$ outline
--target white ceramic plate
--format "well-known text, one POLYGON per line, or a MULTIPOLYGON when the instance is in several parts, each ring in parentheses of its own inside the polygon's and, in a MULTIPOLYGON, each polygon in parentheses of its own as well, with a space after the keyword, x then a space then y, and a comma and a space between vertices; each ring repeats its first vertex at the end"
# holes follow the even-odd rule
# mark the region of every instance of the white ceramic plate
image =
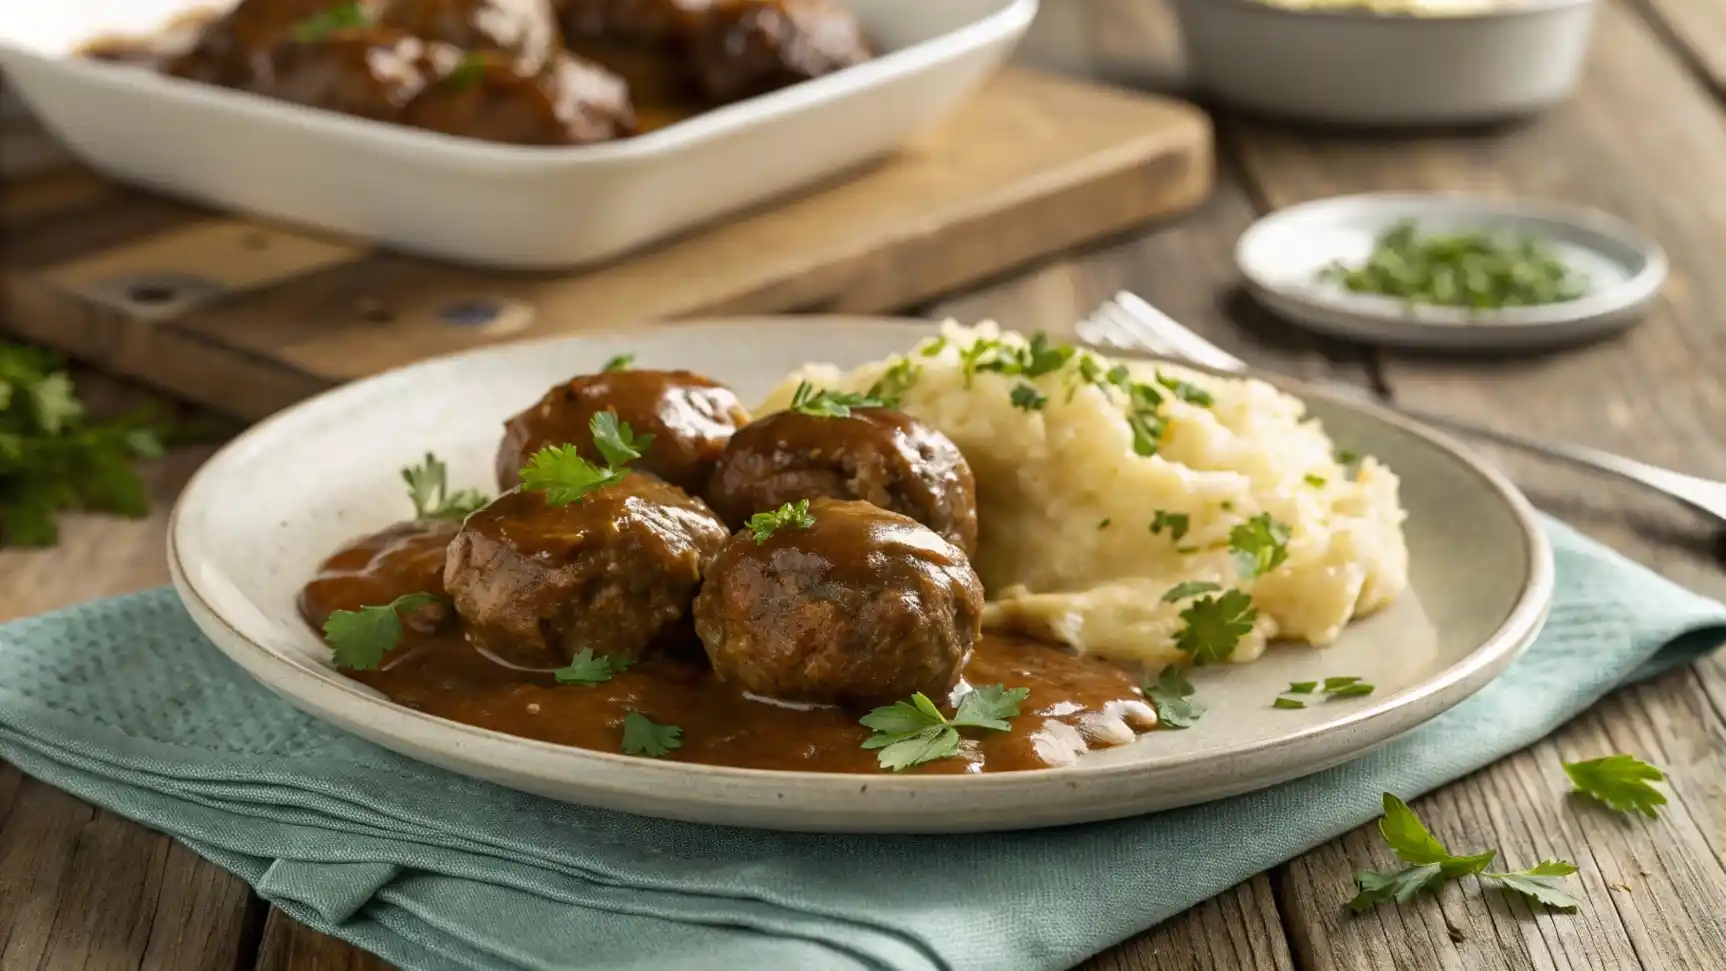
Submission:
POLYGON ((1568 345, 1623 331, 1637 322, 1666 279, 1668 263, 1661 246, 1627 224, 1599 211, 1441 193, 1402 194, 1385 193, 1335 197, 1293 206, 1263 217, 1243 234, 1236 247, 1236 261, 1254 295, 1277 314, 1319 332, 1372 344, 1431 350, 1509 351, 1568 345), (1559 256, 1590 279, 1587 295, 1566 303, 1488 311, 1408 306, 1389 298, 1349 293, 1336 284, 1317 281, 1318 272, 1337 259, 1353 265, 1368 257, 1379 234, 1401 219, 1414 219, 1423 231, 1440 232, 1475 229, 1537 236, 1549 240, 1559 256))
POLYGON ((501 145, 381 124, 69 55, 102 35, 147 33, 181 12, 224 4, 198 0, 65 0, 50 4, 0 1, 0 67, 28 105, 80 160, 114 178, 221 207, 363 238, 448 260, 522 269, 565 268, 607 259, 850 169, 888 153, 962 103, 1010 53, 1036 14, 1038 0, 845 0, 887 53, 865 64, 722 108, 649 134, 613 143, 564 149, 501 145))
POLYGON ((572 802, 693 821, 795 830, 925 832, 1025 828, 1111 818, 1209 800, 1285 781, 1342 762, 1441 713, 1490 682, 1533 640, 1553 591, 1551 556, 1524 499, 1502 478, 1436 436, 1386 412, 1299 389, 1340 445, 1381 457, 1403 477, 1413 589, 1388 610, 1353 627, 1330 649, 1274 648, 1258 663, 1198 670, 1195 683, 1210 712, 1191 730, 1152 733, 1129 746, 1088 754, 1072 767, 1042 771, 943 777, 798 773, 697 766, 551 745, 464 726, 399 707, 332 670, 323 644, 295 613, 295 594, 321 560, 343 542, 402 518, 405 500, 398 470, 432 450, 450 462, 453 487, 488 487, 502 421, 572 374, 595 370, 616 353, 635 352, 640 367, 691 367, 730 384, 747 401, 758 400, 782 376, 810 359, 853 365, 905 350, 933 329, 930 323, 856 318, 759 318, 672 325, 633 334, 514 344, 426 362, 331 391, 263 422, 227 446, 198 472, 175 508, 168 547, 175 583, 198 626, 243 669, 302 709, 404 754, 494 782, 572 802), (1363 676, 1379 687, 1368 699, 1279 711, 1269 705, 1288 682, 1341 673, 1363 676))

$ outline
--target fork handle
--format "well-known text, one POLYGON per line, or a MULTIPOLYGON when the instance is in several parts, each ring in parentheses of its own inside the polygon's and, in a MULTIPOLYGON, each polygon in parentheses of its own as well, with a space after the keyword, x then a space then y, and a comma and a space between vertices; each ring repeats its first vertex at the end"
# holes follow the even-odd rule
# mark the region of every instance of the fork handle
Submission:
MULTIPOLYGON (((1393 410, 1427 424, 1476 437, 1597 472, 1601 472, 1658 491, 1706 513, 1726 518, 1726 511, 1721 510, 1722 488, 1719 483, 1652 465, 1593 448, 1560 441, 1542 441, 1444 415, 1391 405, 1393 410)), ((1142 322, 1157 337, 1157 350, 1223 371, 1240 372, 1247 370, 1247 364, 1205 339, 1134 294, 1122 290, 1113 300, 1142 322)))

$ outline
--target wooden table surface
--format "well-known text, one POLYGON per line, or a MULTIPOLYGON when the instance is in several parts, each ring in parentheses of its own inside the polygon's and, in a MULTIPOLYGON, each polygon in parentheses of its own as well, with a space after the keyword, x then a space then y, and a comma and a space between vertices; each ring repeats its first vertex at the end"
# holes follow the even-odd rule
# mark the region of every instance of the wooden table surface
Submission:
MULTIPOLYGON (((1584 88, 1576 99, 1527 125, 1491 131, 1391 138, 1300 133, 1217 113, 1222 172, 1217 194, 1198 214, 919 311, 1057 331, 1116 288, 1132 288, 1251 362, 1301 375, 1360 383, 1393 400, 1543 435, 1566 437, 1701 475, 1726 479, 1726 331, 1718 322, 1726 288, 1726 23, 1715 0, 1603 0, 1584 88), (1427 359, 1310 340, 1267 318, 1236 293, 1229 250, 1256 214, 1306 199, 1360 190, 1441 188, 1508 193, 1598 206, 1634 221, 1669 248, 1673 277, 1652 316, 1625 339, 1555 355, 1489 363, 1427 359)), ((1611 697, 1542 743, 1416 802, 1416 810, 1454 846, 1498 846, 1514 861, 1555 854, 1578 862, 1583 905, 1574 915, 1531 914, 1520 905, 1449 888, 1434 899, 1350 917, 1343 908, 1353 868, 1391 863, 1371 825, 1312 851, 1094 958, 1090 971, 1413 969, 1726 969, 1726 664, 1716 657, 1611 697), (1549 797, 1563 786, 1560 761, 1611 751, 1633 752, 1669 770, 1672 802, 1655 821, 1620 821, 1549 797)), ((163 837, 0 766, 0 969, 148 969, 168 971, 329 971, 383 967, 377 960, 268 910, 241 881, 163 837)), ((162 551, 167 504, 210 448, 184 448, 150 470, 158 512, 146 522, 74 517, 56 551, 0 553, 0 619, 166 582, 162 551)), ((1688 587, 1726 597, 1717 533, 1673 504, 1568 471, 1492 452, 1538 504, 1688 587)), ((1088 6, 1089 29, 1102 50, 1174 53, 1168 12, 1143 0, 1046 0, 1088 6)), ((54 199, 9 197, 0 211, 15 232, 56 204, 54 199)), ((83 391, 96 399, 133 393, 101 378, 84 378, 83 391)))

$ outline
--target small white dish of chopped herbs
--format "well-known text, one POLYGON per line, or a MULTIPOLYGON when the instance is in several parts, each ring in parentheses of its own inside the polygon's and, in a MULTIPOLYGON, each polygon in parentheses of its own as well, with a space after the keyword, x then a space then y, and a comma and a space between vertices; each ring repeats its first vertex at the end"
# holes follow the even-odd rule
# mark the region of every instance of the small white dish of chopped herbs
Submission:
POLYGON ((1406 194, 1384 193, 1328 198, 1284 209, 1260 219, 1238 241, 1235 258, 1253 295, 1277 315, 1324 334, 1375 345, 1443 351, 1523 351, 1569 345, 1609 337, 1636 324, 1667 277, 1667 258, 1658 243, 1619 219, 1598 211, 1522 201, 1437 193, 1406 194))

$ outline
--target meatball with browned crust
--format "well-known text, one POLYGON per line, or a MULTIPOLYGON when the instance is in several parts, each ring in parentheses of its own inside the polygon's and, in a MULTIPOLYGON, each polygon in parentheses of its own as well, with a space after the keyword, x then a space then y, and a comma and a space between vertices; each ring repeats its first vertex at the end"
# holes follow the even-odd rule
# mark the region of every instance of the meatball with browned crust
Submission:
POLYGON ((809 502, 805 519, 791 516, 765 539, 748 530, 735 535, 720 552, 695 603, 695 627, 717 675, 755 694, 785 701, 867 708, 891 703, 919 692, 945 703, 978 638, 984 597, 981 583, 961 552, 932 531, 906 517, 863 502, 819 498, 809 502))
POLYGON ((710 8, 701 29, 691 37, 690 59, 700 90, 710 103, 727 104, 783 88, 868 61, 874 55, 857 16, 838 0, 717 0, 710 8))
POLYGON ((507 144, 553 146, 595 144, 633 135, 637 121, 624 80, 595 64, 559 52, 540 70, 525 73, 510 55, 496 52, 471 52, 454 62, 442 62, 436 78, 403 112, 401 122, 425 130, 507 144))
POLYGON ((513 60, 518 71, 530 75, 542 70, 562 46, 561 32, 549 0, 390 0, 383 8, 379 23, 383 26, 400 30, 428 41, 441 42, 468 51, 505 53, 513 60))
POLYGON ((299 104, 377 121, 398 122, 406 108, 438 77, 443 65, 460 62, 461 52, 446 45, 432 45, 399 31, 375 27, 361 27, 335 31, 315 41, 290 40, 276 47, 267 55, 266 66, 249 86, 256 93, 299 104))
POLYGON ((768 415, 740 429, 727 444, 707 491, 709 504, 733 528, 740 528, 752 515, 800 499, 820 497, 863 500, 912 518, 935 531, 968 555, 975 551, 977 539, 975 484, 969 465, 953 442, 940 432, 901 412, 879 407, 850 408, 847 415, 827 416, 792 410, 768 415))
POLYGON ((749 415, 732 391, 706 377, 686 371, 613 370, 578 377, 549 391, 537 404, 507 421, 496 464, 499 487, 508 488, 520 481, 519 470, 534 453, 547 445, 575 444, 589 461, 602 461, 588 432, 594 415, 610 411, 638 433, 654 436, 641 459, 631 464, 634 470, 655 476, 696 496, 704 495, 715 463, 733 432, 749 421, 749 415))
POLYGON ((519 489, 507 493, 468 517, 449 546, 444 580, 454 605, 476 644, 499 660, 521 668, 546 670, 565 666, 585 648, 597 655, 632 660, 664 647, 680 630, 708 565, 728 537, 725 527, 701 501, 650 477, 634 474, 558 506, 544 492, 519 489))

